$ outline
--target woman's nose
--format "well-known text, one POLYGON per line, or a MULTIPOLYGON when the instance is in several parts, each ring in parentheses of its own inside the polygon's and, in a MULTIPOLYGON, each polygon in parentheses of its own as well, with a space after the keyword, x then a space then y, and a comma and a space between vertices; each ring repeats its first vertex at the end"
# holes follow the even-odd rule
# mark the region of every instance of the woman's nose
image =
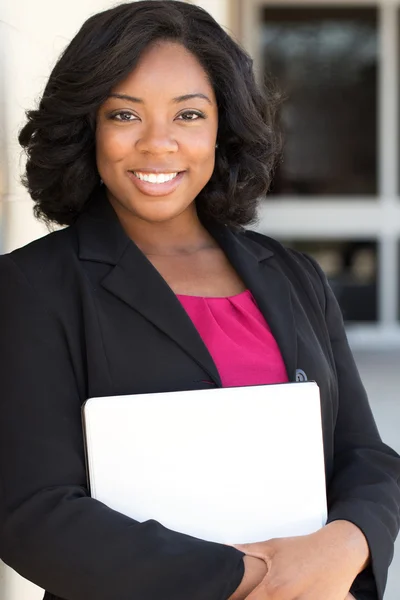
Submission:
POLYGON ((178 150, 178 144, 171 131, 171 128, 167 126, 158 124, 148 127, 142 131, 142 134, 136 142, 135 146, 138 151, 142 153, 159 154, 175 152, 178 150))

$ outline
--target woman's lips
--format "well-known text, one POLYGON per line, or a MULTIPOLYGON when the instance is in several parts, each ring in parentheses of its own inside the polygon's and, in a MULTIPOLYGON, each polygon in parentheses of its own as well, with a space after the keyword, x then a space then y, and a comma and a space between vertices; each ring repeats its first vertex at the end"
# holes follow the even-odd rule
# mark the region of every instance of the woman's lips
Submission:
POLYGON ((186 171, 179 172, 177 176, 173 179, 164 183, 151 183, 140 179, 132 172, 128 170, 128 175, 130 179, 139 191, 146 195, 158 197, 159 196, 164 196, 170 194, 175 191, 182 181, 182 180, 185 175, 186 171))

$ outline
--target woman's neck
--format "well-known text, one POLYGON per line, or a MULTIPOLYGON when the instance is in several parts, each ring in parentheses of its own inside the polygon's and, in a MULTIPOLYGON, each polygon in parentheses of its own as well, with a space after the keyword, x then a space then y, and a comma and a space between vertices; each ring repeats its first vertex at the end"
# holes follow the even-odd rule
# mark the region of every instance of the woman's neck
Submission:
POLYGON ((200 221, 194 205, 176 217, 167 221, 150 222, 142 219, 131 213, 116 206, 112 203, 122 226, 127 234, 146 256, 169 256, 190 255, 202 250, 219 247, 214 239, 200 221))

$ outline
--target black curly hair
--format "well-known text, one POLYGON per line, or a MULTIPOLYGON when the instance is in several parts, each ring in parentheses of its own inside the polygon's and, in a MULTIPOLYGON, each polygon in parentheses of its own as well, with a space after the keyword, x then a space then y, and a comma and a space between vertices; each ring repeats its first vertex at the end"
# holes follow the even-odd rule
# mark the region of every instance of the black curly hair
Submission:
POLYGON ((114 87, 132 71, 146 48, 158 41, 166 40, 180 43, 195 55, 207 73, 216 95, 219 115, 218 144, 214 174, 196 199, 199 215, 232 226, 246 225, 255 220, 258 199, 267 193, 280 147, 280 136, 275 126, 277 98, 274 91, 261 90, 256 83, 250 57, 221 27, 206 11, 194 5, 174 0, 147 0, 122 4, 90 17, 64 51, 52 71, 37 110, 27 111, 27 122, 19 132, 19 141, 28 156, 23 182, 35 203, 34 215, 48 223, 72 224, 80 214, 91 195, 100 185, 95 156, 95 132, 97 111, 114 87))

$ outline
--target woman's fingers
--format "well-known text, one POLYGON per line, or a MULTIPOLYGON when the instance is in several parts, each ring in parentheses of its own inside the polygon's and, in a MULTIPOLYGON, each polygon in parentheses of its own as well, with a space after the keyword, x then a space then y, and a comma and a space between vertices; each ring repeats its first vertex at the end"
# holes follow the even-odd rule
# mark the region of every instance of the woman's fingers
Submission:
MULTIPOLYGON (((276 595, 275 591, 273 594, 272 590, 268 590, 268 586, 266 586, 264 582, 261 582, 246 598, 245 600, 275 600, 275 598, 278 600, 279 596, 276 595)), ((354 596, 349 592, 344 600, 356 600, 354 596)), ((287 596, 283 595, 283 597, 281 592, 281 597, 287 600, 287 596)), ((298 597, 292 600, 301 600, 298 597)))
POLYGON ((259 558, 267 562, 268 558, 266 550, 266 542, 259 542, 261 543, 241 544, 234 544, 233 547, 242 552, 246 555, 256 557, 254 558, 259 558))
POLYGON ((266 565, 267 572, 262 581, 255 582, 254 590, 248 592, 247 600, 322 600, 355 600, 348 591, 357 573, 357 569, 349 559, 350 551, 346 542, 337 532, 336 528, 331 528, 327 527, 311 535, 286 538, 272 539, 264 542, 245 544, 234 544, 235 548, 244 553, 246 558, 261 559, 266 565))
POLYGON ((270 600, 271 596, 268 591, 267 588, 263 582, 261 582, 246 598, 245 600, 270 600))

